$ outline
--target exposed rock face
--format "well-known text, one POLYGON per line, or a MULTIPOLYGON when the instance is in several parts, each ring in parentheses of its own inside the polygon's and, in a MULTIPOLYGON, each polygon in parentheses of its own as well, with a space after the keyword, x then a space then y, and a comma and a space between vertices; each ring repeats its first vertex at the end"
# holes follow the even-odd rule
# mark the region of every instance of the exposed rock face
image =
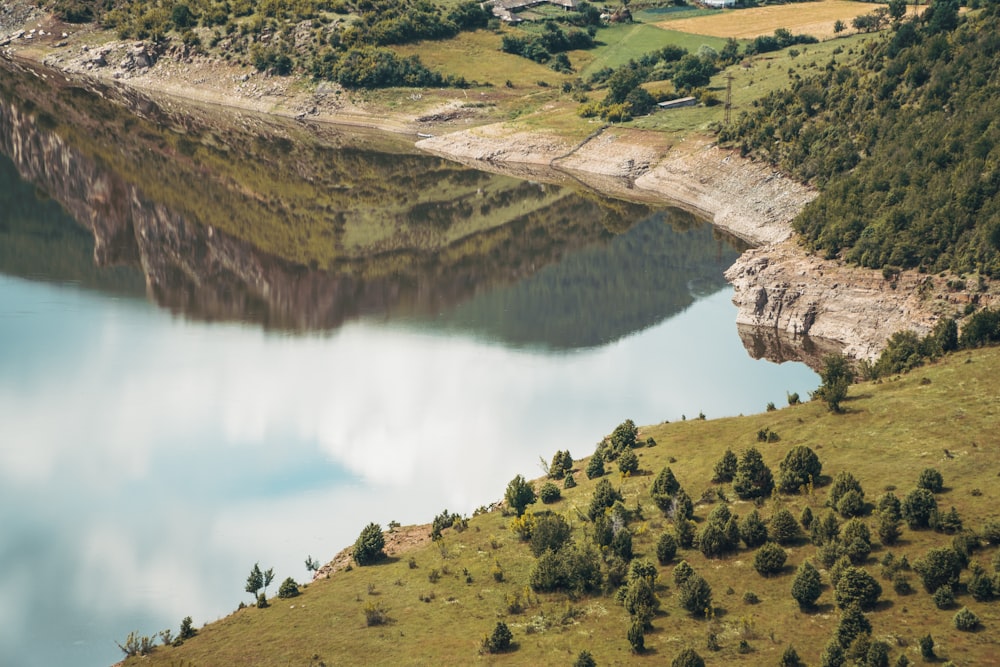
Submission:
POLYGON ((726 273, 726 277, 735 287, 734 302, 738 307, 737 323, 745 326, 774 329, 793 338, 805 336, 844 341, 843 352, 858 359, 875 359, 895 331, 910 330, 925 336, 941 316, 960 316, 966 305, 973 301, 987 306, 997 301, 994 294, 950 290, 947 278, 909 271, 889 280, 879 271, 846 266, 841 262, 821 259, 805 253, 792 238, 783 242, 750 250, 743 254, 726 273))

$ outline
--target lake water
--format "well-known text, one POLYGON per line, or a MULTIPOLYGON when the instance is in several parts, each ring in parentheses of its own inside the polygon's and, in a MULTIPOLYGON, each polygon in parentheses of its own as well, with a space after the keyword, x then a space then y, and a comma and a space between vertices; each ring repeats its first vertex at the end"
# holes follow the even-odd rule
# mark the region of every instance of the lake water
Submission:
POLYGON ((132 630, 151 635, 191 615, 197 626, 227 614, 249 597, 242 589, 254 561, 303 582, 307 555, 324 562, 352 541, 367 522, 426 523, 444 509, 464 514, 500 498, 513 475, 540 476, 539 460, 565 448, 580 458, 626 417, 639 423, 755 412, 817 387, 817 375, 802 363, 777 364, 751 358, 734 325, 735 312, 722 273, 742 248, 682 211, 607 200, 584 190, 481 173, 403 149, 392 153, 377 138, 328 132, 319 140, 266 120, 241 115, 239 128, 192 120, 146 100, 0 66, 0 561, 0 665, 107 665, 122 657, 115 644, 132 630))

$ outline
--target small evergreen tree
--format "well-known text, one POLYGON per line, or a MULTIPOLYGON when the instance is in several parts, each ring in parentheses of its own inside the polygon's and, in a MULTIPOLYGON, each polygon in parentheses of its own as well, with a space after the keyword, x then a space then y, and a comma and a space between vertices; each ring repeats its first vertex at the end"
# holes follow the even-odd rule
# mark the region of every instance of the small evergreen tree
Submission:
POLYGON ((927 661, 933 660, 937 657, 934 651, 935 642, 930 634, 928 634, 921 637, 918 642, 922 658, 927 661))
POLYGON ((705 667, 705 662, 697 652, 691 648, 685 648, 678 654, 674 658, 671 663, 671 667, 705 667))
POLYGON ((782 507, 775 512, 771 519, 767 529, 768 537, 773 540, 782 545, 786 545, 792 543, 800 537, 801 533, 799 526, 791 512, 786 508, 782 507))
POLYGON ((846 568, 842 573, 835 587, 835 599, 838 607, 843 609, 856 604, 861 610, 870 610, 874 608, 882 592, 881 585, 865 570, 851 566, 846 568))
POLYGON ((381 560, 385 557, 384 551, 385 541, 381 526, 375 523, 370 523, 364 528, 355 542, 352 555, 356 563, 361 566, 365 566, 373 564, 381 560))
POLYGON ((872 549, 870 531, 866 523, 860 519, 854 518, 845 523, 841 532, 841 540, 845 547, 845 553, 855 565, 862 564, 868 557, 872 549))
POLYGON ((926 592, 932 593, 942 586, 949 586, 953 587, 957 585, 962 567, 961 561, 957 553, 949 547, 932 548, 921 558, 914 563, 914 568, 920 577, 926 592))
POLYGON ((807 608, 811 608, 822 593, 822 584, 819 571, 807 560, 802 563, 797 570, 795 578, 792 583, 791 594, 801 607, 807 608))
POLYGON ((550 504, 558 501, 561 497, 561 491, 553 482, 545 482, 540 489, 538 495, 539 499, 545 504, 550 504))
POLYGON ((693 521, 685 519, 676 520, 674 526, 675 537, 679 546, 682 548, 688 549, 693 546, 696 535, 695 525, 693 521))
POLYGON ((695 616, 703 616, 710 612, 712 607, 712 589, 706 580, 699 575, 694 573, 678 586, 678 593, 680 606, 695 616))
POLYGON ((813 520, 813 514, 811 509, 809 506, 805 506, 800 514, 799 521, 802 526, 805 530, 809 530, 812 524, 813 520))
POLYGON ((622 496, 612 485, 608 479, 602 478, 597 482, 588 510, 588 517, 593 521, 599 516, 604 514, 605 510, 612 507, 616 502, 622 500, 622 496))
POLYGON ((675 557, 677 549, 677 542, 674 536, 668 532, 663 532, 657 542, 656 551, 658 561, 661 565, 665 565, 671 562, 675 557))
POLYGON ((639 469, 639 459, 635 452, 631 449, 626 449, 618 459, 618 463, 619 471, 623 474, 635 474, 639 469))
POLYGON ((756 509, 754 509, 743 519, 739 523, 739 530, 740 538, 748 548, 755 548, 765 543, 768 538, 768 530, 756 509))
POLYGON ((850 491, 856 491, 863 499, 865 494, 859 481, 849 471, 841 471, 834 479, 829 491, 828 500, 829 505, 834 508, 838 507, 842 497, 850 491))
POLYGON ((519 474, 508 483, 505 494, 505 500, 508 506, 515 512, 518 517, 522 516, 528 505, 536 502, 536 495, 532 486, 523 476, 519 474))
POLYGON ((741 499, 751 499, 769 496, 774 486, 773 477, 771 471, 764 463, 760 452, 755 448, 751 447, 741 455, 733 481, 733 489, 741 499))
POLYGON ((899 519, 895 518, 889 513, 883 513, 879 512, 876 516, 876 533, 880 541, 883 545, 890 546, 895 544, 901 535, 900 523, 899 519))
POLYGON ((712 482, 728 482, 732 481, 736 473, 738 462, 736 455, 729 449, 727 448, 722 457, 715 465, 713 470, 714 474, 712 482))
POLYGON ((672 505, 674 497, 681 489, 680 485, 669 466, 663 468, 657 476, 650 487, 650 494, 654 502, 658 508, 665 512, 669 511, 672 505))
POLYGON ((779 490, 784 493, 798 493, 800 489, 819 479, 822 469, 822 465, 818 457, 812 449, 804 445, 799 445, 790 450, 779 465, 778 486, 779 490))
POLYGON ((586 650, 582 650, 578 655, 572 666, 575 667, 596 667, 597 663, 590 652, 586 650))
POLYGON ((488 653, 493 654, 508 652, 512 647, 513 636, 507 625, 500 620, 496 625, 492 633, 483 640, 483 650, 488 653))
POLYGON ((854 382, 854 373, 847 358, 842 355, 832 354, 824 357, 824 366, 820 373, 822 382, 819 388, 814 392, 814 396, 824 401, 832 412, 838 413, 842 411, 841 404, 847 397, 848 387, 854 382))
POLYGON ((952 608, 955 603, 954 591, 952 589, 950 585, 941 585, 934 593, 932 597, 935 605, 937 608, 943 610, 952 608))
POLYGON ((636 618, 630 625, 627 636, 631 649, 634 653, 641 653, 645 650, 644 641, 644 624, 636 618))
POLYGON ((965 606, 956 613, 953 620, 955 628, 961 631, 967 632, 971 632, 977 629, 980 623, 979 617, 965 606))
POLYGON ((839 540, 840 525, 833 511, 827 511, 823 518, 817 521, 812 521, 812 539, 815 544, 820 545, 828 544, 839 540))
POLYGON ((937 511, 937 502, 932 492, 922 488, 918 488, 907 494, 902 501, 901 510, 903 517, 911 529, 929 528, 931 519, 937 511))
POLYGON ((559 450, 554 455, 548 471, 548 476, 553 479, 562 479, 571 472, 574 461, 572 457, 568 451, 559 450))
POLYGON ((803 664, 801 659, 792 645, 788 645, 783 653, 779 661, 779 667, 802 667, 803 664))
POLYGON ((193 626, 192 617, 188 616, 183 618, 181 622, 178 636, 180 640, 185 640, 189 639, 197 634, 197 630, 193 626))
POLYGON ((585 471, 588 479, 592 479, 602 477, 605 473, 604 462, 604 458, 601 452, 597 451, 589 460, 585 471))
POLYGON ((880 514, 888 516, 898 521, 902 520, 901 504, 900 499, 891 491, 879 497, 876 501, 876 511, 880 514))
POLYGON ((282 583, 279 588, 278 595, 279 598, 284 599, 295 597, 299 595, 299 590, 297 582, 291 577, 287 577, 282 583))
POLYGON ((943 478, 941 473, 935 468, 926 468, 919 475, 916 487, 928 490, 932 493, 940 493, 943 489, 943 478))
POLYGON ((607 460, 612 461, 625 451, 635 447, 637 442, 638 430, 634 422, 630 419, 626 419, 625 421, 618 425, 610 436, 609 443, 607 460))
POLYGON ((870 621, 862 612, 857 605, 851 605, 842 611, 840 620, 836 629, 835 634, 836 641, 843 648, 849 647, 860 634, 871 634, 872 628, 870 621))
POLYGON ((571 472, 565 475, 563 487, 564 485, 564 489, 568 489, 576 487, 577 483, 575 479, 573 474, 571 472))
POLYGON ((761 576, 768 577, 779 573, 783 568, 787 558, 787 554, 783 548, 772 542, 768 542, 761 547, 755 554, 754 559, 754 568, 761 576))
POLYGON ((853 489, 846 492, 839 500, 836 507, 841 516, 848 518, 857 517, 863 514, 865 510, 865 505, 863 493, 853 489))

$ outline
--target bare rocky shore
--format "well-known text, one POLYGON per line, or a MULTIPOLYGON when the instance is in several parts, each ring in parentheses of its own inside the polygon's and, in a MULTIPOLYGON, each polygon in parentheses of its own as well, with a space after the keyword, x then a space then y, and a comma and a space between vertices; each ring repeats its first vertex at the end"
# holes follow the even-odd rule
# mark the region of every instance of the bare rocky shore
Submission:
POLYGON ((633 200, 676 205, 696 213, 756 247, 743 255, 725 274, 735 287, 734 302, 738 307, 737 324, 775 333, 793 342, 805 336, 834 340, 852 357, 874 359, 894 332, 908 328, 925 334, 942 315, 956 315, 971 299, 987 305, 996 301, 995 294, 954 289, 955 281, 907 272, 894 279, 806 254, 792 233, 791 222, 817 192, 788 178, 765 164, 751 162, 701 136, 678 141, 659 133, 616 127, 598 128, 582 141, 489 118, 489 111, 464 102, 459 91, 446 92, 387 111, 330 85, 303 87, 290 77, 269 77, 213 59, 180 52, 162 53, 144 42, 100 42, 85 32, 71 34, 68 27, 15 2, 0 19, 0 42, 5 56, 37 61, 68 74, 88 76, 157 96, 168 96, 216 105, 223 109, 271 113, 318 126, 327 123, 369 127, 413 136, 417 148, 479 168, 549 182, 576 181, 603 193, 633 200))

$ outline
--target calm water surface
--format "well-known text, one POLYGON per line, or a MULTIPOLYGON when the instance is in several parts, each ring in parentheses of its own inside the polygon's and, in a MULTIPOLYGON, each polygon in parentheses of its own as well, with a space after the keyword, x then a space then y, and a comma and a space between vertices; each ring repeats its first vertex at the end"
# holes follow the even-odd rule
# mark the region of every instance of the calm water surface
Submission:
POLYGON ((303 582, 307 554, 324 561, 352 541, 367 522, 425 523, 444 509, 465 514, 500 497, 514 474, 540 475, 539 460, 565 448, 580 458, 626 417, 642 425, 704 413, 710 417, 762 411, 766 403, 816 388, 817 376, 802 363, 775 364, 750 358, 735 329, 731 292, 721 277, 740 249, 685 213, 610 201, 568 188, 482 174, 427 157, 315 145, 311 158, 281 129, 278 139, 254 125, 260 155, 277 156, 271 164, 232 151, 239 138, 215 128, 184 127, 189 146, 152 129, 170 122, 152 107, 135 116, 109 110, 74 87, 32 89, 19 72, 0 82, 4 147, 0 161, 0 577, 0 665, 109 665, 121 656, 113 641, 177 626, 189 614, 198 626, 227 614, 243 599, 245 578, 254 561, 303 582), (83 115, 68 125, 66 100, 103 126, 144 126, 149 140, 100 153, 112 138, 91 142, 83 115), (142 189, 129 177, 167 153, 180 171, 142 189), (224 172, 212 191, 218 210, 187 210, 212 168, 224 172), (297 193, 326 179, 350 183, 320 207, 297 193), (232 193, 291 182, 297 186, 242 199, 232 193), (239 165, 251 159, 260 178, 217 161, 239 165), (296 239, 272 230, 311 230, 296 239), (241 216, 266 227, 239 227, 241 216))

